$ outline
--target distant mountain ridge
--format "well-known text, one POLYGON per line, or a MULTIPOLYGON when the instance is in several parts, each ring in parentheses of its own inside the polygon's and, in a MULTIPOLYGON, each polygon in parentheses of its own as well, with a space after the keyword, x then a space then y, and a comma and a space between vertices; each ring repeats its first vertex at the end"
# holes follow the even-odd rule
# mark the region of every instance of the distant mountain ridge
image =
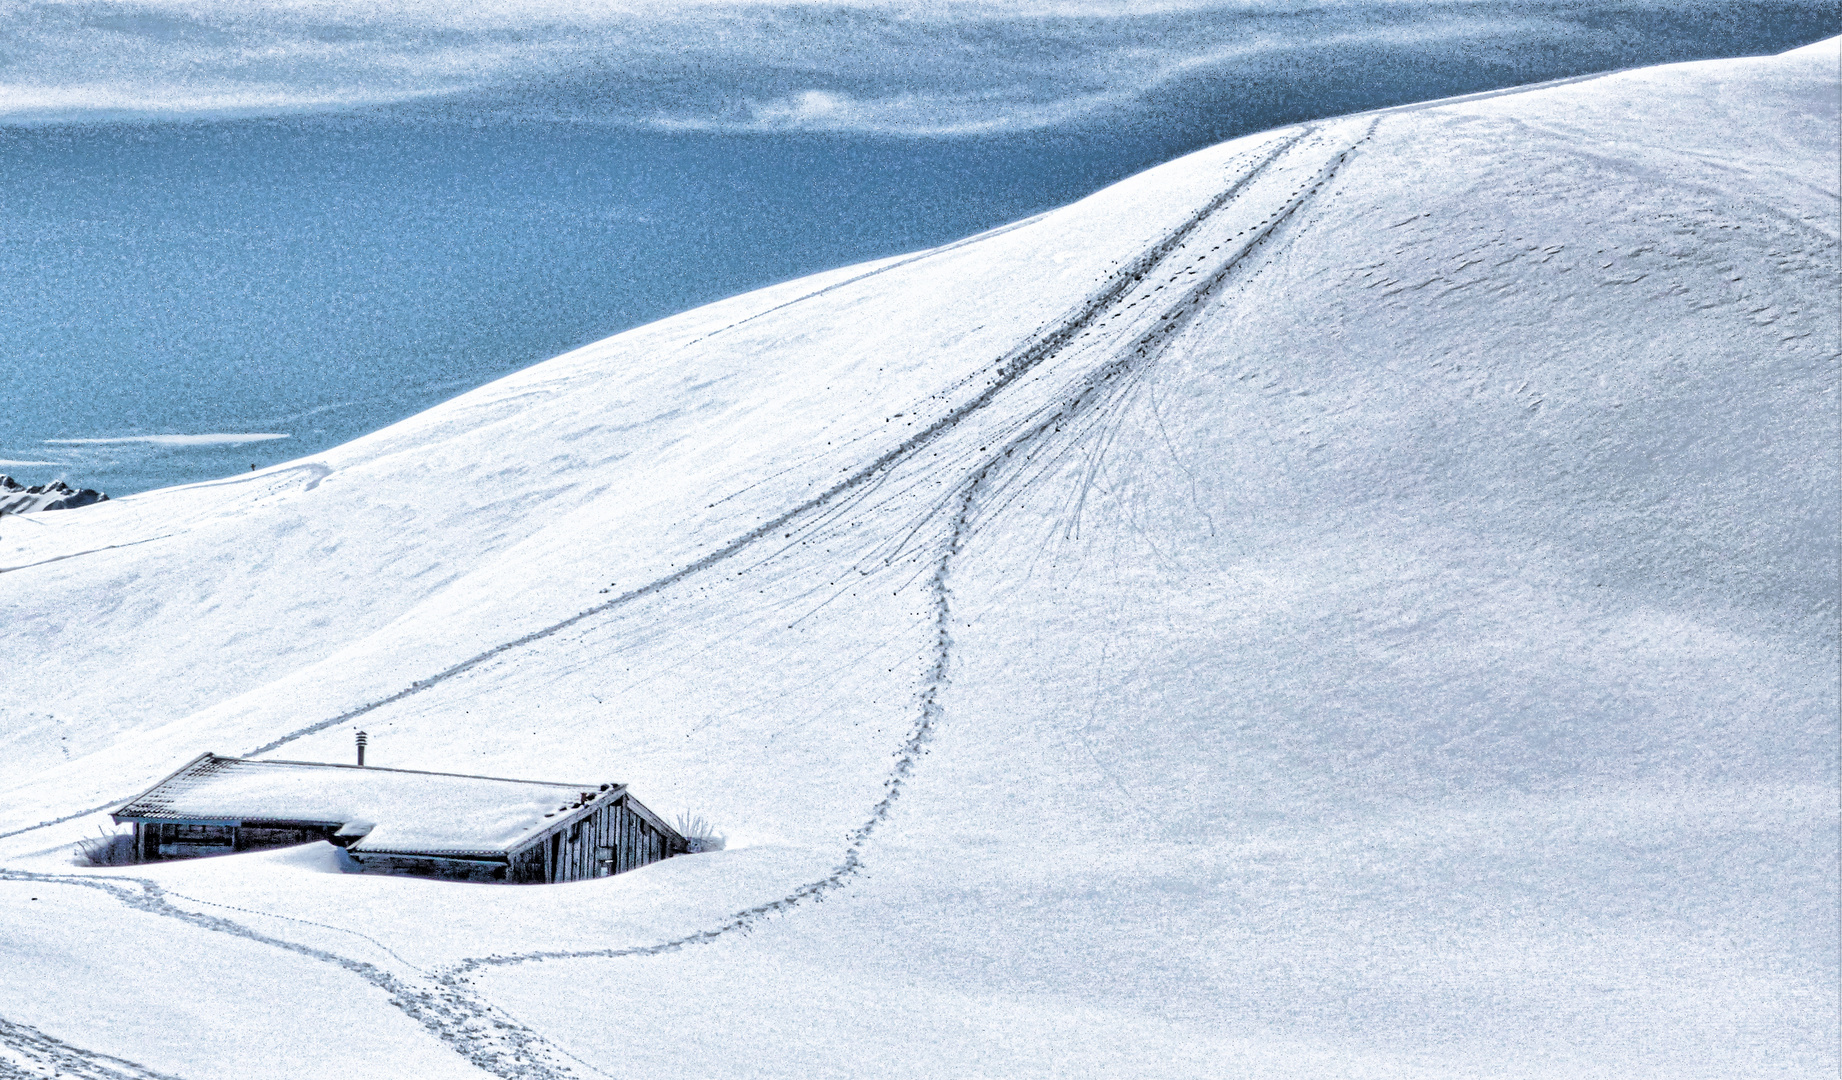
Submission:
POLYGON ((26 486, 6 475, 0 473, 0 514, 19 514, 77 508, 108 500, 109 496, 93 489, 76 489, 59 480, 40 485, 26 486))

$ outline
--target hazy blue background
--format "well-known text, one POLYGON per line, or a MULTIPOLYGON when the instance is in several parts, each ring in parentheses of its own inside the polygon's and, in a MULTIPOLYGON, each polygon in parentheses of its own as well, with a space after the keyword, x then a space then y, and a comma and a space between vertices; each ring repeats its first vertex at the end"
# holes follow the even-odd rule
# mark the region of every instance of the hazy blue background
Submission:
POLYGON ((0 416, 0 470, 32 483, 59 477, 117 495, 226 474, 332 446, 556 353, 700 303, 827 267, 943 242, 1072 200, 1102 185, 1205 144, 1300 119, 1649 62, 1778 51, 1838 32, 1835 3, 1209 4, 1156 5, 680 4, 584 14, 566 5, 457 15, 439 5, 291 10, 243 4, 24 4, 0 14, 0 364, 8 406, 0 416), (286 433, 287 439, 228 446, 56 442, 197 433, 286 433))

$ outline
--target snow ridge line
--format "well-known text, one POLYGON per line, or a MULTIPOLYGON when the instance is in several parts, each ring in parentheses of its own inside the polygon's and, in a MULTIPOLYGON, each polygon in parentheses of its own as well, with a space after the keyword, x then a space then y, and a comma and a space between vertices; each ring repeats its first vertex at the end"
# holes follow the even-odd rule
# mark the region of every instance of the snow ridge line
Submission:
POLYGON ((686 342, 681 348, 685 348, 781 310, 897 269, 1034 224, 1049 214, 1051 210, 989 229, 979 233, 904 257, 899 257, 892 262, 743 317, 732 323, 686 342))
POLYGON ((388 994, 390 1003, 476 1067, 505 1080, 570 1080, 577 1074, 557 1058, 564 1053, 524 1025, 496 1014, 499 1010, 443 986, 431 994, 369 962, 350 959, 328 951, 266 935, 229 919, 185 910, 171 903, 163 886, 145 878, 47 874, 0 868, 0 880, 69 885, 100 890, 128 907, 156 916, 173 918, 207 931, 231 935, 340 967, 388 994), (139 894, 119 883, 140 885, 139 894))
POLYGON ((998 359, 993 380, 977 395, 836 484, 682 568, 562 620, 486 650, 386 696, 286 734, 244 754, 251 757, 270 752, 297 739, 350 722, 466 672, 505 653, 549 638, 583 621, 654 594, 726 560, 798 518, 856 490, 958 426, 964 420, 988 406, 1005 389, 1068 344, 1184 241, 1200 224, 1241 193, 1275 161, 1313 131, 1309 126, 1282 141, 1247 172, 1112 276, 1114 281, 1085 299, 1053 325, 998 359))
POLYGON ((31 1026, 0 1017, 0 1047, 15 1057, 15 1061, 7 1061, 8 1054, 0 1051, 0 1078, 19 1078, 23 1080, 50 1080, 67 1077, 83 1080, 180 1080, 173 1075, 156 1071, 124 1058, 78 1047, 49 1035, 31 1026))
MULTIPOLYGON (((1356 147, 1372 138, 1379 117, 1356 143, 1338 153, 1207 278, 1183 293, 1158 319, 1158 325, 1131 343, 1131 351, 1114 357, 1082 378, 1068 401, 998 449, 961 485, 943 548, 928 583, 934 595, 935 648, 933 661, 925 675, 916 723, 896 754, 884 797, 874 806, 865 822, 852 832, 843 858, 828 876, 802 885, 783 897, 739 911, 715 927, 650 945, 594 950, 548 950, 470 958, 435 975, 437 982, 460 989, 468 976, 482 969, 564 959, 604 959, 653 956, 708 942, 794 908, 809 899, 820 900, 862 870, 862 851, 879 825, 888 819, 945 713, 939 697, 950 683, 951 637, 950 567, 974 530, 974 503, 992 473, 1014 458, 1031 459, 1031 446, 1060 431, 1074 416, 1108 399, 1121 400, 1133 377, 1196 312, 1209 296, 1340 170, 1356 147)), ((1211 213, 1227 201, 1219 196, 1210 203, 1211 213)), ((1289 150, 1296 138, 1279 151, 1289 150)))

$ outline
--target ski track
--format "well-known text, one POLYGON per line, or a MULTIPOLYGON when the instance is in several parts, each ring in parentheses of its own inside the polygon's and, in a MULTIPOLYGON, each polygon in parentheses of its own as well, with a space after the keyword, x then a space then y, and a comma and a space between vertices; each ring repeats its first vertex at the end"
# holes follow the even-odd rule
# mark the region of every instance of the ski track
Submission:
POLYGON ((166 539, 176 534, 169 533, 143 539, 51 557, 34 562, 7 567, 0 567, 0 574, 9 573, 107 551, 131 547, 166 539))
POLYGON ((720 328, 686 342, 682 349, 727 332, 752 321, 865 280, 1034 224, 1053 211, 1045 211, 962 239, 896 259, 887 264, 750 314, 720 328))
MULTIPOLYGON (((221 480, 187 485, 170 490, 190 490, 264 482, 280 478, 292 473, 306 472, 312 475, 301 491, 312 491, 334 470, 322 463, 311 463, 221 480)), ((0 574, 11 573, 94 554, 151 543, 177 536, 187 530, 178 531, 93 549, 70 553, 14 566, 0 566, 0 574)), ((15 833, 0 834, 0 840, 15 833)), ((22 515, 14 514, 9 516, 18 517, 22 515)))
MULTIPOLYGON (((952 566, 976 530, 982 501, 988 514, 998 514, 1128 399, 1135 379, 1213 295, 1330 181, 1360 144, 1372 138, 1381 116, 1375 116, 1360 139, 1335 154, 1205 276, 1180 265, 1164 284, 1198 276, 1146 329, 1078 379, 1054 402, 1024 417, 1029 426, 971 466, 965 479, 917 525, 950 509, 927 586, 932 596, 935 647, 917 699, 916 721, 897 750, 880 799, 848 838, 843 856, 831 872, 776 899, 735 912, 713 927, 663 942, 623 948, 543 951, 474 957, 428 975, 373 938, 345 928, 198 900, 141 878, 49 874, 0 868, 0 879, 100 889, 130 908, 282 949, 342 968, 388 994, 390 1002, 471 1063, 494 1076, 546 1080, 576 1075, 564 1058, 598 1072, 481 998, 468 982, 481 970, 549 960, 644 957, 705 943, 825 896, 861 871, 864 847, 893 812, 945 713, 941 698, 951 683, 952 566), (356 935, 418 974, 407 979, 366 961, 264 934, 228 918, 184 910, 173 899, 356 935), (1053 437, 1090 414, 1087 424, 1058 447, 1053 437)), ((838 512, 837 502, 868 497, 891 471, 986 407, 1023 376, 1072 345, 1109 310, 1145 284, 1148 292, 1129 306, 1150 300, 1158 289, 1147 278, 1201 226, 1319 128, 1314 124, 1278 141, 1258 162, 1061 318, 997 360, 992 380, 980 393, 840 482, 683 568, 549 626, 494 647, 394 693, 285 735, 248 753, 252 757, 390 705, 511 651, 543 640, 583 621, 650 596, 723 562, 807 514, 838 512)), ((76 1077, 162 1077, 130 1062, 78 1050, 29 1028, 0 1021, 0 1045, 36 1062, 60 1053, 80 1062, 76 1077)), ((98 812, 114 802, 3 834, 3 839, 98 812)), ((1082 484, 1082 500, 1097 463, 1082 484)))
POLYGON ((46 1034, 31 1026, 0 1017, 0 1080, 52 1080, 56 1078, 73 1078, 77 1080, 180 1080, 170 1074, 158 1072, 123 1058, 83 1049, 46 1034))

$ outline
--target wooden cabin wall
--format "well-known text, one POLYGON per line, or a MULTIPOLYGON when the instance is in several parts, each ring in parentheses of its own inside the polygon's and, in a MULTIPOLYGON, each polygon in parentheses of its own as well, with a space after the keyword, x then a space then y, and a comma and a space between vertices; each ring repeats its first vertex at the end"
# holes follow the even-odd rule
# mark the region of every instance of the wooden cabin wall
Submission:
POLYGON ((512 854, 507 880, 514 883, 537 884, 546 881, 543 852, 541 843, 530 845, 512 854))
POLYGON ((137 821, 134 825, 133 857, 137 863, 201 857, 298 845, 327 839, 333 831, 331 827, 306 824, 274 823, 240 826, 202 826, 174 823, 137 821))
POLYGON ((492 861, 425 856, 365 853, 352 853, 352 857, 364 872, 435 878, 449 880, 479 882, 501 882, 508 879, 508 868, 506 864, 492 861))
POLYGON ((513 854, 508 880, 523 883, 580 881, 625 872, 678 853, 655 827, 628 805, 628 797, 624 794, 597 805, 591 813, 544 835, 513 854))

